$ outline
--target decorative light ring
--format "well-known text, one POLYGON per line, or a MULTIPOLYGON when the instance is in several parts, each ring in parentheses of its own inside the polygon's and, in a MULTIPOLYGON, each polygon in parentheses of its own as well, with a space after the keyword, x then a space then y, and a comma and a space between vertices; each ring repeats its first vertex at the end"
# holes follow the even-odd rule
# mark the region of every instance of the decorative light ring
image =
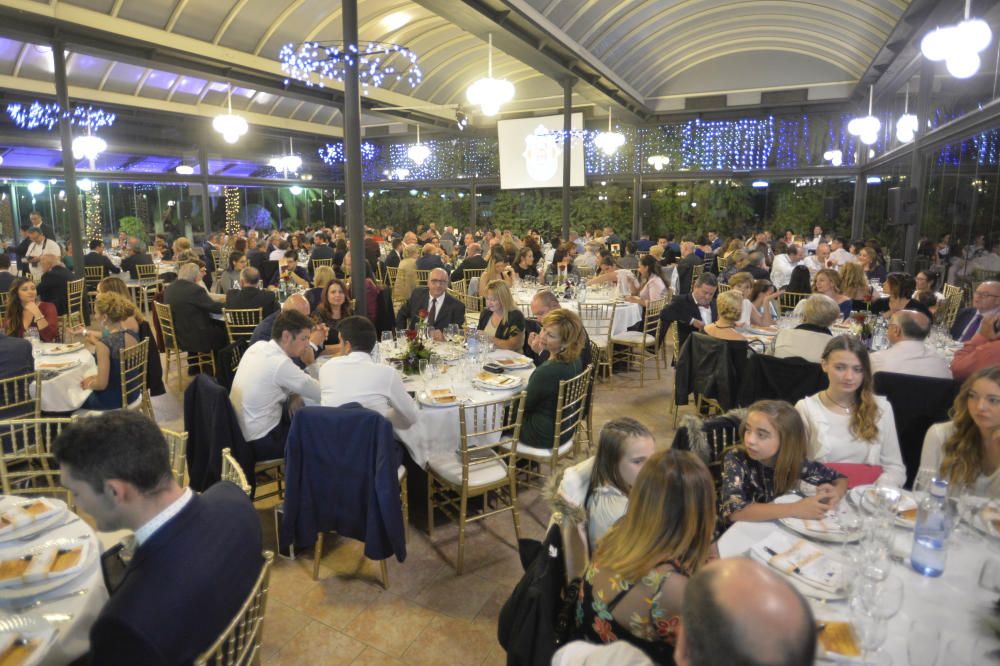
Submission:
MULTIPOLYGON (((28 106, 18 103, 11 103, 6 106, 6 113, 20 129, 32 130, 43 127, 50 132, 67 114, 63 113, 59 104, 34 101, 28 106)), ((89 106, 74 107, 69 115, 71 125, 82 127, 92 132, 102 128, 112 126, 117 116, 100 108, 89 106)))
POLYGON ((288 43, 281 48, 278 56, 282 70, 287 76, 285 83, 289 83, 289 79, 295 79, 309 86, 323 87, 335 80, 339 83, 343 83, 347 67, 357 60, 360 85, 366 89, 370 86, 381 87, 385 81, 406 81, 412 89, 422 81, 422 72, 417 63, 417 55, 407 48, 397 44, 378 42, 360 42, 357 46, 340 42, 320 42, 312 41, 300 44, 288 43))

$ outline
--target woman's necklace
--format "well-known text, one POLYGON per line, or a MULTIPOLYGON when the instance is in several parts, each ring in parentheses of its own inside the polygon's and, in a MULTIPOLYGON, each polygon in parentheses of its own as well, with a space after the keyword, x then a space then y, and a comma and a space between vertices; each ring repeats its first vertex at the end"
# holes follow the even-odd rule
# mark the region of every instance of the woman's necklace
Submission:
POLYGON ((848 415, 852 413, 853 404, 846 406, 834 400, 829 391, 830 390, 825 390, 824 393, 828 402, 843 410, 848 415))

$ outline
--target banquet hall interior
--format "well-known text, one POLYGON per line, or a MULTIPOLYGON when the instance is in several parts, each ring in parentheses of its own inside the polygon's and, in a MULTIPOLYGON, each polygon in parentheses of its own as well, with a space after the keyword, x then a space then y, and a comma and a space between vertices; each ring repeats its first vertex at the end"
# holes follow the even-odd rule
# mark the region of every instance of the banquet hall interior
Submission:
POLYGON ((1000 2, 968 0, 0 0, 0 503, 0 663, 90 663, 433 664, 730 664, 699 621, 760 663, 1000 664, 1000 415, 1000 246, 1000 2), (779 657, 744 640, 755 595, 781 597, 792 620, 757 618, 766 637, 803 620, 808 651, 779 657), (130 478, 145 453, 121 445, 149 432, 163 481, 153 492, 130 478), (162 544, 194 506, 219 522, 197 541, 162 544), (630 534, 663 528, 656 553, 622 555, 630 534), (751 563, 744 598, 724 592, 726 567, 751 563), (628 577, 609 563, 636 568, 640 559, 653 573, 628 577), (702 480, 710 490, 707 515, 694 502, 702 480), (160 626, 147 616, 158 609, 178 616, 160 626), (716 604, 714 615, 697 615, 697 602, 716 604))

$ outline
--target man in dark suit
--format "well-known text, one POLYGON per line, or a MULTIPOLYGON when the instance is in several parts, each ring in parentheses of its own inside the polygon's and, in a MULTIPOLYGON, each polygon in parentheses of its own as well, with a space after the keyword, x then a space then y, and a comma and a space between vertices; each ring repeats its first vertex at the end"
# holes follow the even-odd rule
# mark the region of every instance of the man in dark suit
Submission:
POLYGON ((31 228, 31 224, 22 224, 20 228, 21 232, 22 238, 15 251, 18 265, 17 267, 19 274, 28 271, 26 260, 25 260, 27 252, 32 242, 28 232, 31 228))
POLYGON ((466 257, 457 269, 452 273, 451 277, 452 281, 456 281, 466 279, 464 272, 466 269, 471 270, 483 270, 487 267, 487 263, 482 256, 481 246, 477 243, 471 243, 467 248, 466 253, 466 257))
POLYGON ((68 314, 67 291, 68 282, 73 279, 73 275, 60 260, 56 255, 42 255, 39 262, 42 272, 42 276, 37 286, 38 297, 43 301, 51 303, 56 307, 57 314, 61 316, 68 314))
POLYGON ((1000 310, 1000 282, 994 281, 986 281, 979 284, 974 291, 972 307, 962 309, 957 314, 950 333, 953 339, 966 342, 976 334, 984 317, 994 314, 1000 310))
POLYGON ((315 271, 313 267, 312 260, 317 259, 334 259, 334 249, 329 246, 329 238, 324 232, 317 232, 314 236, 314 243, 312 252, 310 257, 309 268, 309 276, 313 275, 315 271))
POLYGON ((695 266, 704 264, 704 260, 695 253, 695 244, 690 241, 684 241, 681 245, 681 253, 682 257, 674 269, 678 272, 678 294, 688 294, 691 290, 692 273, 695 266))
MULTIPOLYGON (((95 519, 99 530, 133 529, 136 547, 120 580, 90 630, 90 664, 189 664, 219 637, 239 611, 253 589, 263 564, 261 525, 247 494, 229 482, 219 482, 200 495, 176 484, 170 465, 166 441, 156 424, 136 411, 117 410, 69 424, 52 446, 62 473, 62 483, 73 493, 79 506, 95 519)), ((120 560, 121 548, 117 547, 104 556, 120 560)))
POLYGON ((267 245, 267 240, 255 241, 255 245, 249 248, 247 254, 247 260, 249 265, 259 270, 260 270, 264 262, 268 260, 267 245))
POLYGON ((765 265, 765 257, 764 253, 757 251, 749 253, 748 260, 748 264, 743 270, 750 273, 756 280, 770 280, 770 274, 765 265))
POLYGON ((164 290, 164 303, 171 307, 178 345, 183 351, 194 352, 215 352, 227 345, 227 337, 222 322, 211 318, 210 314, 221 314, 223 307, 222 303, 213 300, 206 289, 197 282, 201 269, 196 262, 183 263, 178 269, 177 278, 164 290))
POLYGON ((111 261, 104 253, 104 242, 98 238, 91 241, 89 246, 91 251, 84 256, 84 265, 88 267, 99 266, 103 268, 102 277, 106 277, 113 272, 115 274, 120 273, 120 268, 115 266, 111 261))
MULTIPOLYGON (((665 334, 670 324, 676 322, 678 329, 678 343, 681 348, 684 342, 693 330, 702 331, 704 326, 717 320, 717 314, 716 305, 713 299, 717 286, 717 279, 712 273, 703 273, 696 281, 690 293, 676 295, 670 304, 664 308, 660 315, 661 321, 661 336, 665 334)), ((674 353, 679 354, 679 348, 674 353)))
POLYGON ((147 252, 145 243, 136 240, 131 242, 126 250, 127 256, 123 260, 120 267, 122 271, 128 271, 132 279, 137 279, 138 275, 135 267, 138 265, 149 265, 154 263, 153 259, 147 252))
POLYGON ((251 266, 242 270, 240 274, 240 288, 228 290, 225 307, 229 309, 245 309, 262 308, 262 318, 266 317, 278 310, 278 304, 274 292, 260 289, 261 276, 259 271, 251 266))
POLYGON ((11 261, 9 255, 6 252, 0 253, 0 292, 8 292, 16 276, 10 272, 11 266, 11 261))
POLYGON ((444 268, 444 264, 437 252, 437 248, 431 242, 423 245, 422 256, 416 260, 416 270, 431 270, 437 268, 444 268))
POLYGON ((388 267, 398 268, 401 258, 401 251, 400 247, 402 243, 400 238, 397 237, 392 239, 391 244, 392 249, 390 251, 386 256, 384 264, 388 267))
POLYGON ((9 336, 0 331, 0 379, 22 375, 34 371, 34 361, 30 342, 23 338, 9 336))
POLYGON ((416 287, 410 297, 399 309, 396 320, 396 329, 414 329, 421 311, 426 311, 427 325, 433 329, 432 335, 438 340, 442 337, 442 330, 452 323, 464 327, 465 317, 465 304, 447 294, 448 275, 444 269, 438 268, 430 272, 427 287, 416 287))

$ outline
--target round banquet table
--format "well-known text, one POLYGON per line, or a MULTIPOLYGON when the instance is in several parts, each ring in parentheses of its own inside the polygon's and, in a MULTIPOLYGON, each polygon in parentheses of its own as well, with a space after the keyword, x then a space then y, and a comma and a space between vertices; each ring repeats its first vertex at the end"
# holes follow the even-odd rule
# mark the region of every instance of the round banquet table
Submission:
POLYGON ((73 352, 64 354, 48 354, 45 352, 64 345, 60 343, 39 343, 35 353, 35 370, 44 370, 44 364, 78 361, 78 365, 42 382, 41 409, 46 412, 70 412, 79 409, 92 391, 81 388, 80 383, 83 378, 97 373, 97 365, 92 353, 85 347, 73 352))
MULTIPOLYGON (((971 647, 976 640, 994 649, 1000 648, 1000 642, 990 629, 989 624, 997 594, 979 586, 978 579, 986 560, 994 560, 1000 563, 1000 542, 978 535, 953 535, 948 544, 946 569, 942 576, 936 578, 921 576, 909 566, 909 555, 913 538, 913 530, 895 526, 893 554, 903 559, 892 564, 892 574, 900 579, 904 588, 902 609, 888 622, 888 636, 881 650, 888 652, 896 666, 908 664, 907 642, 913 621, 940 629, 939 654, 943 654, 945 645, 954 640, 971 647)), ((796 534, 775 522, 737 522, 719 539, 718 546, 720 557, 746 556, 751 547, 776 530, 796 534)), ((851 613, 846 600, 824 602, 809 598, 816 620, 849 621, 851 613)), ((831 544, 818 544, 835 553, 837 546, 831 544)), ((844 663, 861 663, 859 658, 844 663)))
MULTIPOLYGON (((603 290, 597 292, 591 291, 584 304, 609 304, 616 300, 617 304, 611 329, 611 336, 618 335, 624 332, 631 326, 642 321, 643 311, 639 304, 615 299, 612 291, 603 290)), ((516 304, 526 317, 531 317, 530 301, 538 289, 515 288, 512 293, 516 304)), ((567 300, 559 298, 560 307, 579 313, 579 303, 575 300, 567 300)), ((595 322, 585 321, 583 323, 590 336, 594 337, 598 327, 594 326, 595 322)))
MULTIPOLYGON (((439 455, 453 453, 460 448, 459 406, 429 406, 422 403, 419 397, 429 389, 450 387, 462 402, 462 407, 471 410, 478 405, 510 397, 517 392, 525 389, 535 367, 508 370, 505 374, 520 377, 524 382, 514 390, 489 390, 476 388, 461 378, 457 362, 448 362, 448 372, 444 377, 436 378, 427 386, 421 377, 415 376, 404 376, 404 385, 409 392, 416 394, 419 413, 417 422, 407 428, 395 428, 395 434, 404 444, 415 462, 423 469, 431 458, 439 455)), ((496 350, 487 355, 488 360, 519 357, 518 353, 506 350, 496 350)), ((311 375, 318 376, 318 370, 330 357, 323 357, 308 368, 311 375)))
MULTIPOLYGON (((74 576, 68 577, 67 582, 55 589, 37 596, 0 605, 0 619, 17 614, 12 610, 20 604, 26 604, 34 600, 52 600, 19 614, 37 616, 49 615, 50 619, 57 614, 71 617, 67 620, 54 623, 58 630, 53 643, 49 646, 40 663, 55 666, 70 663, 87 653, 89 649, 89 631, 108 598, 100 563, 101 545, 93 529, 71 512, 67 512, 65 519, 59 525, 25 541, 15 540, 0 543, 0 553, 13 556, 27 552, 32 547, 54 539, 86 540, 92 550, 82 571, 74 576), (87 590, 80 595, 67 598, 58 598, 78 590, 87 590)), ((29 499, 6 496, 0 498, 0 510, 10 503, 29 499)))

